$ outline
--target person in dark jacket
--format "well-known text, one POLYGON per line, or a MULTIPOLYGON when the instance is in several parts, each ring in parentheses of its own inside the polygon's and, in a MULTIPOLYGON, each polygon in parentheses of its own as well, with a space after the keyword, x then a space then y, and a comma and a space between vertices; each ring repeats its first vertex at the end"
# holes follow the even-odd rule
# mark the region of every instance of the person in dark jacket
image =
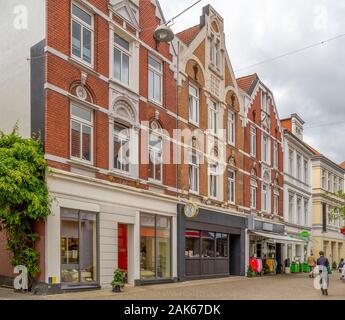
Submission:
POLYGON ((322 295, 328 295, 328 286, 329 282, 328 273, 329 263, 328 259, 324 256, 324 252, 322 251, 319 252, 320 257, 317 260, 317 265, 319 270, 320 276, 320 282, 322 295))
POLYGON ((338 267, 339 273, 342 273, 342 270, 345 265, 344 259, 342 257, 341 260, 339 263, 338 267))

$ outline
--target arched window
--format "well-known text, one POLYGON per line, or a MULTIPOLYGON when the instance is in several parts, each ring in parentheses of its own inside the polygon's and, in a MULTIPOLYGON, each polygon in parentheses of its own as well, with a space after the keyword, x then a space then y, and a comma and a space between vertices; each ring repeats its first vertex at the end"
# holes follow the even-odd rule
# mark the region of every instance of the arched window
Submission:
POLYGON ((150 123, 149 147, 149 178, 155 181, 162 182, 163 168, 162 160, 163 156, 163 148, 162 129, 158 121, 155 120, 150 123))
POLYGON ((278 181, 276 178, 274 181, 274 187, 273 204, 273 212, 274 214, 278 214, 279 212, 279 186, 278 181))
POLYGON ((131 173, 131 164, 135 162, 133 156, 136 147, 133 142, 134 134, 133 126, 136 120, 135 113, 132 107, 127 102, 123 100, 119 100, 115 105, 114 110, 115 116, 113 126, 113 168, 118 171, 125 173, 131 173))

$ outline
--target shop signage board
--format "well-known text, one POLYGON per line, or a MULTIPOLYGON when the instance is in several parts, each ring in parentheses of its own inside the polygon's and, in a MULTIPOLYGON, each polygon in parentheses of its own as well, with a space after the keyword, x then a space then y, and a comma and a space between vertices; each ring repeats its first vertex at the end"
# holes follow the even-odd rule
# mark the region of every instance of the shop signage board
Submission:
POLYGON ((264 231, 269 231, 273 232, 273 224, 267 223, 263 223, 263 227, 262 227, 264 231))

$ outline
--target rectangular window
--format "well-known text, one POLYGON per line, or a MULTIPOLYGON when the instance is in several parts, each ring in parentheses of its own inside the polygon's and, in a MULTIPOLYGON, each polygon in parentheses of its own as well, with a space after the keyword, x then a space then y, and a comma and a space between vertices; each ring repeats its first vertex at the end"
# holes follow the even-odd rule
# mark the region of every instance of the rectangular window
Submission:
POLYGON ((269 189, 267 184, 265 183, 263 183, 262 188, 262 211, 267 212, 268 212, 268 189, 269 189))
POLYGON ((256 209, 257 205, 257 181, 255 179, 251 179, 250 194, 250 205, 251 209, 256 209))
POLYGON ((308 208, 309 204, 308 200, 304 200, 304 222, 305 226, 309 226, 309 212, 308 208))
POLYGON ((338 178, 338 191, 341 192, 343 191, 343 180, 340 178, 338 178))
POLYGON ((250 130, 250 155, 254 157, 256 156, 256 129, 255 127, 251 127, 250 130))
POLYGON ((189 177, 190 191, 197 193, 199 192, 199 161, 198 157, 194 152, 191 157, 191 159, 189 163, 189 177))
POLYGON ((235 126, 235 113, 231 111, 229 111, 228 116, 228 143, 234 146, 235 144, 236 127, 235 126))
POLYGON ((333 192, 336 193, 337 191, 337 184, 338 186, 337 179, 338 179, 335 175, 333 178, 333 192))
POLYGON ((171 278, 171 218, 161 216, 146 214, 141 214, 140 219, 140 261, 141 279, 144 280, 164 278, 171 278))
POLYGON ((196 87, 192 85, 190 85, 189 88, 189 121, 195 124, 199 124, 199 88, 196 87))
POLYGON ((304 181, 307 185, 308 183, 309 177, 308 170, 309 172, 309 168, 308 161, 306 160, 304 160, 304 181))
POLYGON ((276 142, 274 142, 274 149, 273 164, 275 169, 278 169, 279 154, 278 153, 278 143, 276 142))
POLYGON ((332 176, 328 171, 328 178, 327 187, 327 191, 331 192, 332 184, 332 176))
POLYGON ((201 254, 202 258, 211 258, 215 257, 215 233, 211 232, 202 231, 202 247, 201 245, 202 250, 201 254))
POLYGON ((289 195, 289 221, 290 223, 294 223, 294 209, 295 205, 294 200, 294 195, 290 194, 289 195))
POLYGON ((270 154, 269 150, 270 148, 270 144, 269 137, 267 135, 263 134, 262 137, 262 161, 268 164, 270 163, 270 154))
POLYGON ((162 63, 153 58, 149 56, 148 61, 148 98, 160 104, 162 103, 162 63))
POLYGON ((220 55, 221 57, 220 48, 220 44, 219 40, 217 40, 215 46, 215 64, 218 69, 220 69, 220 55))
POLYGON ((121 171, 129 172, 130 154, 130 128, 119 123, 115 122, 114 127, 114 168, 121 171))
POLYGON ((322 176, 321 180, 323 181, 321 181, 322 189, 324 189, 325 191, 326 187, 326 174, 325 170, 322 169, 322 176))
POLYGON ((289 150, 289 174, 292 176, 294 176, 294 151, 290 149, 289 150))
POLYGON ((92 161, 92 143, 93 125, 92 112, 86 109, 75 105, 71 105, 71 157, 76 159, 85 161, 90 162, 92 161))
POLYGON ((160 182, 162 181, 162 172, 163 168, 162 159, 162 152, 163 148, 162 143, 162 137, 161 137, 156 134, 152 133, 150 134, 149 151, 149 170, 150 174, 149 175, 150 179, 160 182))
POLYGON ((302 224, 302 202, 301 198, 298 198, 297 201, 297 224, 300 225, 302 224))
POLYGON ((212 164, 210 165, 209 166, 209 196, 213 198, 217 198, 218 192, 218 170, 217 165, 213 164, 212 164))
POLYGON ((279 193, 280 192, 274 194, 274 214, 278 214, 279 210, 279 193))
POLYGON ((94 213, 77 210, 67 209, 61 209, 61 239, 60 243, 61 255, 61 282, 65 284, 74 284, 81 283, 85 284, 90 283, 97 283, 98 279, 97 260, 97 249, 98 245, 97 240, 97 215, 94 213))
POLYGON ((85 11, 76 5, 72 3, 72 55, 79 60, 85 62, 90 65, 92 64, 93 42, 93 17, 85 11))
POLYGON ((218 107, 216 102, 212 101, 211 101, 209 109, 209 128, 211 132, 212 133, 216 135, 218 134, 218 107))
POLYGON ((302 178, 302 159, 301 155, 297 154, 297 179, 301 180, 302 178))
POLYGON ((228 200, 229 202, 234 204, 235 202, 235 184, 236 176, 234 171, 233 170, 229 170, 228 173, 228 200))
POLYGON ((129 49, 130 51, 130 46, 129 42, 119 36, 119 35, 115 34, 114 37, 114 75, 115 79, 127 85, 129 84, 129 66, 130 56, 129 49))
POLYGON ((185 257, 188 258, 200 258, 200 249, 201 237, 201 233, 200 231, 190 230, 186 230, 185 235, 185 257))

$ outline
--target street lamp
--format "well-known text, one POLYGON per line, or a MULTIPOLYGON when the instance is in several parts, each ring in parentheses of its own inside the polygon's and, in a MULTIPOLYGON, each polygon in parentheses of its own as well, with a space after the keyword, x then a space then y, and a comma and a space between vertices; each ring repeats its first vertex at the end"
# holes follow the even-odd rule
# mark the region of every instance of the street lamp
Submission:
POLYGON ((159 42, 171 42, 174 38, 174 34, 170 27, 169 27, 166 25, 161 25, 159 26, 158 26, 154 33, 154 38, 159 42))

